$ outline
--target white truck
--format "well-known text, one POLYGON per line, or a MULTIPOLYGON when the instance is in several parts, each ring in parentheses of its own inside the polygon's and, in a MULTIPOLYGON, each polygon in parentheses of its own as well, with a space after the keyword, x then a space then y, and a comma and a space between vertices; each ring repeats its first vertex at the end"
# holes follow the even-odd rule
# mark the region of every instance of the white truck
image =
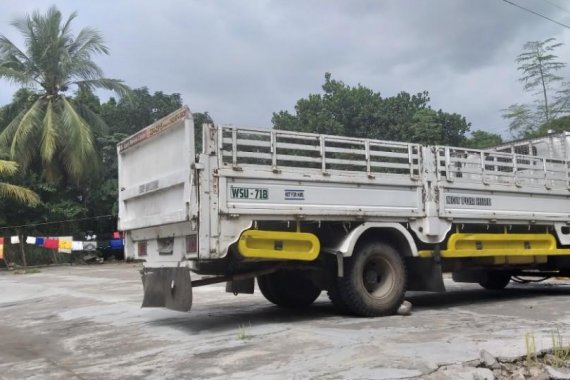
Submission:
POLYGON ((340 312, 361 316, 380 316, 394 313, 402 302, 406 290, 445 291, 441 273, 451 272, 456 281, 478 283, 486 289, 501 289, 517 276, 549 277, 570 275, 570 169, 568 160, 497 151, 434 146, 267 129, 244 129, 218 124, 204 126, 202 152, 195 154, 194 127, 191 111, 186 106, 119 143, 119 228, 125 232, 126 256, 144 260, 143 276, 144 294, 143 307, 165 307, 186 312, 191 308, 193 287, 226 281, 226 290, 235 293, 254 293, 254 278, 266 300, 283 307, 308 307, 324 290, 340 312), (191 272, 201 275, 192 281, 191 272))

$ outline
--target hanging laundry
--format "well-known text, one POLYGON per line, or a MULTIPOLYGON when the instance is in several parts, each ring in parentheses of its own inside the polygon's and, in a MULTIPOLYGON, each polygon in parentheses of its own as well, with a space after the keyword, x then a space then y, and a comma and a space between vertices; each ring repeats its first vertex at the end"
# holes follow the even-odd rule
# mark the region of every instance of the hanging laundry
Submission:
POLYGON ((0 237, 0 244, 2 244, 3 246, 4 242, 4 238, 2 237, 0 237))
POLYGON ((11 244, 19 244, 20 242, 19 236, 15 235, 16 236, 11 236, 11 244))
POLYGON ((45 238, 43 237, 36 237, 35 245, 36 244, 38 246, 43 246, 44 244, 44 242, 45 238))
POLYGON ((59 247, 59 241, 58 239, 50 238, 46 238, 44 241, 44 242, 43 246, 48 249, 58 249, 59 247))
POLYGON ((119 250, 124 248, 123 240, 121 239, 110 240, 110 248, 113 250, 119 250))
POLYGON ((115 231, 114 233, 113 231, 113 239, 115 240, 120 239, 120 233, 119 231, 115 231))
POLYGON ((95 251, 97 248, 97 243, 98 242, 90 240, 92 241, 84 241, 83 244, 83 250, 86 251, 95 251))
POLYGON ((26 239, 26 243, 29 244, 35 245, 36 243, 36 237, 28 236, 26 239))
POLYGON ((72 251, 82 251, 84 250, 84 246, 83 241, 73 241, 72 244, 72 248, 71 246, 72 251))
POLYGON ((63 253, 71 253, 72 243, 73 237, 71 236, 59 236, 58 252, 63 253))

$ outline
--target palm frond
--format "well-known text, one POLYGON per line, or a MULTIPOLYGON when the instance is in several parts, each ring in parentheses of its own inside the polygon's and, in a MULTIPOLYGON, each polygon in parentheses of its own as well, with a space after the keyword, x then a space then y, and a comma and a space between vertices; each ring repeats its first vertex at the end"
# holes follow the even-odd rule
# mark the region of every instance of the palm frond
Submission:
POLYGON ((3 35, 0 35, 0 78, 4 77, 10 81, 27 86, 35 82, 36 76, 34 64, 26 54, 22 51, 11 41, 3 35))
POLYGON ((8 57, 12 60, 16 60, 22 63, 29 62, 28 56, 22 51, 10 40, 5 36, 0 34, 0 56, 4 62, 8 57))
POLYGON ((1 160, 0 161, 0 175, 12 176, 13 175, 17 173, 19 167, 17 163, 13 161, 1 160))
POLYGON ((0 135, 0 148, 4 149, 8 148, 11 144, 14 135, 21 121, 24 116, 29 110, 25 109, 18 114, 5 128, 0 135))
POLYGON ((26 42, 34 38, 34 28, 32 19, 30 15, 26 15, 25 17, 21 17, 11 22, 11 25, 15 27, 24 37, 26 42))
POLYGON ((70 28, 71 23, 77 16, 77 12, 73 11, 75 12, 72 12, 63 26, 62 25, 61 31, 61 35, 64 36, 65 36, 71 33, 70 28))
POLYGON ((97 79, 103 77, 103 72, 101 68, 90 59, 70 59, 62 64, 62 71, 66 71, 65 72, 70 81, 74 78, 84 80, 97 79))
POLYGON ((69 101, 69 100, 62 96, 63 107, 62 116, 62 120, 67 132, 68 138, 63 151, 64 160, 64 164, 68 173, 74 180, 79 181, 84 178, 91 167, 96 167, 97 157, 94 148, 94 144, 92 134, 88 125, 69 101))
POLYGON ((99 79, 94 79, 78 81, 72 82, 80 87, 82 86, 86 87, 90 89, 98 88, 102 88, 110 90, 115 92, 119 95, 127 98, 131 96, 131 91, 129 87, 125 85, 123 81, 115 79, 105 78, 97 78, 99 79))
POLYGON ((33 77, 30 76, 27 72, 15 69, 5 66, 0 66, 0 78, 6 79, 10 82, 21 85, 27 87, 31 85, 34 81, 33 77))
POLYGON ((29 189, 15 185, 10 184, 6 183, 0 182, 0 198, 10 199, 26 204, 30 206, 37 206, 40 202, 40 198, 36 193, 29 189))
POLYGON ((83 104, 76 104, 74 103, 75 107, 80 115, 90 126, 92 131, 96 134, 106 134, 108 131, 108 126, 100 115, 96 113, 89 107, 83 104))
POLYGON ((56 118, 57 116, 54 111, 54 101, 50 99, 47 105, 46 110, 43 121, 42 136, 40 144, 40 155, 44 163, 48 163, 52 161, 55 152, 57 148, 57 137, 58 137, 56 125, 56 118))
POLYGON ((105 45, 104 40, 100 32, 95 29, 86 27, 82 29, 78 34, 73 43, 69 47, 69 51, 71 56, 78 57, 89 57, 93 53, 99 53, 108 54, 109 52, 108 47, 105 45))
POLYGON ((21 164, 23 168, 26 168, 31 161, 35 153, 30 147, 31 147, 32 138, 41 125, 42 115, 42 100, 38 99, 23 116, 14 134, 10 150, 10 154, 11 158, 16 160, 21 164))

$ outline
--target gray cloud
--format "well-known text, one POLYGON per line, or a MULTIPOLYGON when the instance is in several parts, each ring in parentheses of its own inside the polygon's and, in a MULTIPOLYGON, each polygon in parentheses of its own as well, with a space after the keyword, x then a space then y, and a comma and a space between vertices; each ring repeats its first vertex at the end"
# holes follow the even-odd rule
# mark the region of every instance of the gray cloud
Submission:
MULTIPOLYGON (((497 0, 480 0, 332 1, 197 1, 169 0, 145 2, 135 0, 86 2, 63 0, 56 3, 65 14, 77 9, 79 15, 74 27, 93 26, 103 33, 111 50, 111 56, 98 58, 107 76, 124 79, 132 87, 147 86, 152 90, 181 93, 192 110, 210 112, 217 121, 260 127, 269 126, 272 112, 292 108, 297 99, 320 90, 325 70, 332 72, 334 77, 352 85, 360 83, 389 96, 403 90, 411 92, 429 90, 434 107, 463 114, 473 123, 473 128, 505 133, 506 123, 501 119, 499 110, 513 103, 527 99, 516 80, 517 74, 514 59, 525 41, 555 37, 568 44, 570 33, 561 27, 497 0)), ((0 32, 18 41, 17 33, 7 25, 9 21, 35 9, 46 9, 50 3, 37 0, 21 4, 0 0, 2 5, 0 16, 0 32)), ((528 0, 517 0, 520 4, 544 13, 563 22, 570 22, 570 14, 543 2, 528 0)), ((0 81, 0 104, 7 103, 15 89, 0 81)), ((570 62, 568 48, 560 50, 561 58, 570 62)))

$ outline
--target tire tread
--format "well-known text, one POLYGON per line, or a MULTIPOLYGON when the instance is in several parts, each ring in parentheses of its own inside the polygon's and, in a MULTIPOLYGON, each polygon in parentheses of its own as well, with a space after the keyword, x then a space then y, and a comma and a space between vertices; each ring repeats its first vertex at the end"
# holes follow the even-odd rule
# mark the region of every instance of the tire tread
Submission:
POLYGON ((343 301, 351 312, 356 315, 366 317, 375 317, 391 315, 395 314, 402 303, 404 299, 406 286, 407 272, 403 259, 397 251, 392 247, 384 243, 376 242, 369 243, 357 251, 353 257, 349 259, 345 265, 345 276, 338 279, 339 291, 343 301), (369 303, 366 300, 354 285, 354 279, 349 275, 354 271, 354 266, 358 264, 357 260, 364 260, 363 256, 372 254, 369 252, 382 252, 386 255, 391 256, 394 260, 394 264, 399 265, 401 274, 398 278, 400 282, 399 284, 402 289, 394 300, 384 307, 380 308, 369 303))

